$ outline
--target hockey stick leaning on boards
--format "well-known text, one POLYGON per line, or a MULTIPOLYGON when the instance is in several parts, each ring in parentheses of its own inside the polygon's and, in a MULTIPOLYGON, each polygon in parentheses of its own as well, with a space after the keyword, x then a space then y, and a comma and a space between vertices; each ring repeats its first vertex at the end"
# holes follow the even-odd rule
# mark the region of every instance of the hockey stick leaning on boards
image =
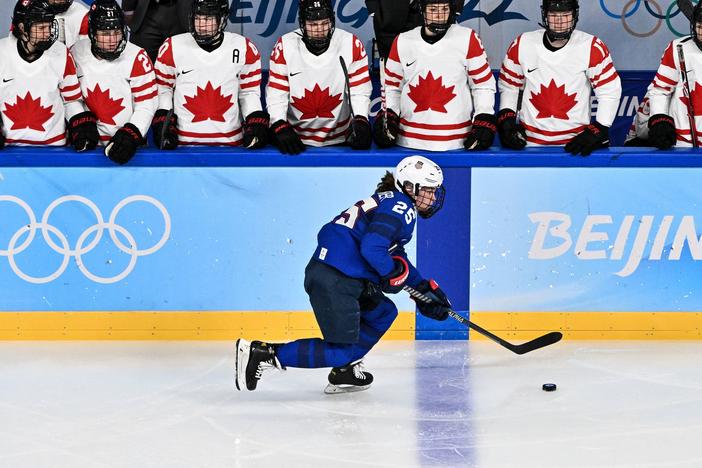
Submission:
POLYGON ((680 72, 682 76, 683 88, 683 93, 686 100, 687 114, 690 127, 690 135, 693 148, 697 149, 699 146, 695 118, 694 104, 693 102, 687 74, 688 74, 683 49, 683 43, 677 43, 677 51, 680 67, 680 72))
POLYGON ((353 122, 355 118, 355 114, 353 108, 351 98, 350 84, 350 80, 348 71, 346 63, 343 57, 339 55, 339 60, 343 71, 345 83, 345 96, 347 99, 350 112, 351 126, 350 124, 351 134, 351 138, 354 139, 356 137, 353 125, 353 122))
MULTIPOLYGON (((551 332, 522 344, 516 345, 511 343, 483 328, 458 314, 454 310, 450 309, 448 315, 455 320, 483 335, 500 345, 516 354, 521 355, 555 343, 562 339, 562 333, 558 332, 551 332)), ((436 302, 432 298, 433 294, 430 292, 426 294, 421 293, 410 286, 405 285, 403 289, 416 299, 427 303, 436 302)))

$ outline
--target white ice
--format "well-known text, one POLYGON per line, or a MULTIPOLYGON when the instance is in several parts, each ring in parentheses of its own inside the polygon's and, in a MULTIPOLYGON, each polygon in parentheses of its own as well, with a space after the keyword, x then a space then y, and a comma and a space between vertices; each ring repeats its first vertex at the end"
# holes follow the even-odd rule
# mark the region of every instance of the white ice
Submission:
POLYGON ((385 467, 446 466, 457 467, 702 467, 702 342, 572 342, 565 342, 519 357, 489 342, 383 342, 366 358, 366 367, 376 378, 370 390, 354 394, 324 395, 327 371, 290 369, 286 373, 265 375, 256 392, 236 392, 233 381, 233 343, 213 342, 146 343, 142 342, 0 343, 0 468, 205 467, 385 467), (558 384, 558 391, 549 394, 540 388, 545 381, 558 384))

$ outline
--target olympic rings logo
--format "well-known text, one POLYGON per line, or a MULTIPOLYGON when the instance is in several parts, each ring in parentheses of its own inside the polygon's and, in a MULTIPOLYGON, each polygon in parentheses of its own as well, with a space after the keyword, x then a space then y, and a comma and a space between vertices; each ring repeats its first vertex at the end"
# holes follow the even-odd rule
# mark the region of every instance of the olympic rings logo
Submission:
POLYGON ((665 22, 670 31, 678 37, 688 35, 690 31, 685 31, 681 32, 675 29, 671 21, 672 19, 681 14, 681 10, 677 7, 677 0, 672 0, 665 11, 661 5, 662 0, 627 0, 620 12, 607 7, 605 0, 599 0, 600 6, 603 12, 608 16, 614 19, 620 20, 625 31, 634 37, 643 38, 651 36, 655 34, 665 22), (652 28, 646 31, 635 31, 630 24, 630 18, 639 11, 644 9, 656 21, 652 28))
POLYGON ((63 196, 55 200, 48 206, 39 222, 30 206, 20 198, 8 195, 0 195, 0 202, 16 203, 27 214, 29 222, 21 226, 12 236, 6 249, 0 249, 0 257, 6 257, 13 272, 20 278, 30 283, 43 284, 53 281, 60 277, 68 267, 70 258, 74 256, 77 267, 85 277, 97 283, 110 284, 120 281, 126 277, 134 270, 138 258, 152 254, 161 249, 170 237, 171 221, 169 213, 161 202, 152 197, 144 195, 133 195, 122 200, 113 209, 106 223, 102 214, 94 202, 84 197, 76 195, 63 196), (124 227, 115 222, 120 211, 129 204, 135 202, 145 202, 151 204, 160 211, 164 222, 164 231, 159 241, 151 247, 139 250, 133 235, 124 227), (93 250, 100 242, 106 229, 112 241, 120 250, 130 256, 129 263, 121 273, 111 277, 102 277, 90 272, 82 260, 82 256, 93 250), (62 262, 56 271, 47 276, 41 277, 30 276, 22 271, 17 264, 15 257, 25 251, 34 240, 38 230, 42 232, 43 239, 50 248, 63 256, 62 262), (75 248, 71 249, 66 235, 48 221, 52 213, 59 205, 68 202, 78 202, 88 207, 95 216, 96 222, 81 233, 76 242, 75 248), (115 233, 120 233, 129 245, 125 245, 115 233), (19 239, 28 232, 25 240, 18 245, 19 239), (88 237, 95 232, 94 238, 86 244, 88 237), (53 234, 61 245, 57 244, 49 233, 53 234))

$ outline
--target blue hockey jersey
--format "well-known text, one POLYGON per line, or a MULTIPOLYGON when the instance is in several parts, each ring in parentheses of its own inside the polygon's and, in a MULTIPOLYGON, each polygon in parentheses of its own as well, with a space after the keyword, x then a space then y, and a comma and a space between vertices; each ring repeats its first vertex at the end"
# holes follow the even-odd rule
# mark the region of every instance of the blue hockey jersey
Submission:
MULTIPOLYGON (((413 201, 406 194, 395 191, 377 193, 356 203, 331 221, 323 226, 318 234, 318 244, 313 258, 335 268, 350 277, 369 280, 377 283, 381 277, 390 274, 393 270, 392 255, 399 255, 406 258, 404 247, 412 238, 417 216, 413 201)), ((423 280, 415 267, 408 261, 410 272, 407 284, 414 287, 423 280)))

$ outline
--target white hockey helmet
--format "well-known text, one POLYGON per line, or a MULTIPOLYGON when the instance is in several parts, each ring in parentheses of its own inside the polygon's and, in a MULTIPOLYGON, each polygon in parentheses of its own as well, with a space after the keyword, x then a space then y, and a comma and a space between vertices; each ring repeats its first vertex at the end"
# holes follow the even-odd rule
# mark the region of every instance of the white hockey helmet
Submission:
POLYGON ((415 155, 402 159, 395 169, 394 174, 395 182, 398 189, 405 193, 417 202, 417 197, 420 197, 420 188, 434 188, 434 200, 429 208, 424 210, 418 210, 420 215, 427 219, 440 210, 443 205, 445 194, 445 189, 443 186, 443 173, 441 168, 435 163, 426 157, 415 155))

